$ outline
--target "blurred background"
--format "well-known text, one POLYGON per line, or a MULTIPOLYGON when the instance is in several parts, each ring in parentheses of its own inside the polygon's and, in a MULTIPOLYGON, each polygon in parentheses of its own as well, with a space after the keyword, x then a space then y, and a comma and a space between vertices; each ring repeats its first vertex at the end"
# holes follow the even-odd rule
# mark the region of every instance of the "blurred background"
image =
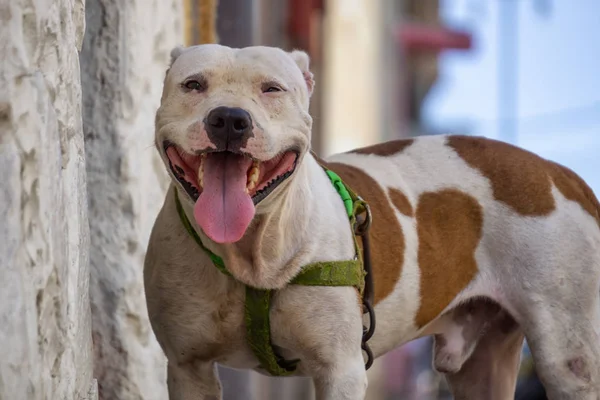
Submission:
MULTIPOLYGON (((449 133, 481 135, 517 144, 572 168, 600 193, 600 0, 126 0, 14 0, 0 5, 0 164, 0 349, 0 400, 76 399, 161 400, 166 398, 165 359, 150 328, 145 304, 142 273, 148 237, 169 183, 163 165, 153 147, 154 120, 172 47, 200 43, 214 23, 221 44, 238 47, 258 44, 302 49, 310 53, 316 84, 310 109, 314 119, 313 148, 323 156, 390 139, 449 133)), ((450 398, 443 379, 431 369, 431 341, 425 338, 410 343, 377 360, 369 372, 368 400, 429 400, 450 398)), ((312 400, 313 390, 309 380, 297 378, 278 379, 221 368, 225 400, 312 400)), ((526 345, 516 399, 544 399, 526 345)))

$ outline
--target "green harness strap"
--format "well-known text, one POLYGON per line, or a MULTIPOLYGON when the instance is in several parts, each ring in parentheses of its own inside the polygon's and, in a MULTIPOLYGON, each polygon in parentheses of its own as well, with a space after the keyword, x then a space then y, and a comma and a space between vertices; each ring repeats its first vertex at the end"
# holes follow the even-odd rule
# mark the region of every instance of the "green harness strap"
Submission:
MULTIPOLYGON (((289 375, 295 371, 299 360, 286 360, 277 354, 271 342, 270 322, 269 318, 271 301, 275 290, 256 288, 246 285, 245 314, 245 320, 248 344, 259 361, 262 368, 274 376, 284 376, 289 375)), ((356 255, 354 260, 317 262, 304 266, 299 274, 291 280, 290 284, 313 286, 353 286, 357 288, 362 296, 364 287, 365 277, 361 253, 355 236, 353 235, 356 251, 356 255)), ((325 169, 326 173, 343 201, 351 224, 352 232, 355 231, 357 217, 367 209, 366 203, 346 186, 338 175, 332 171, 325 169)), ((175 189, 175 200, 178 213, 185 228, 195 241, 208 255, 213 263, 223 274, 233 277, 227 269, 222 259, 204 246, 199 236, 191 224, 185 213, 175 189)))

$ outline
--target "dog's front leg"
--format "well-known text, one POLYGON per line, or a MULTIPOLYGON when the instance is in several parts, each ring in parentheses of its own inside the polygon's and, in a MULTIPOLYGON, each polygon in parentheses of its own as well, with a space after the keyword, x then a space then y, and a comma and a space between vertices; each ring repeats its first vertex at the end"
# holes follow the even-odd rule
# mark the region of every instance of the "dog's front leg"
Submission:
POLYGON ((169 363, 167 380, 168 386, 169 400, 221 400, 222 396, 221 391, 221 386, 219 381, 215 362, 200 362, 196 361, 180 365, 169 363))
POLYGON ((361 343, 363 331, 363 316, 356 289, 352 287, 333 287, 290 285, 280 292, 274 297, 271 313, 272 338, 283 349, 296 349, 297 354, 290 354, 289 358, 297 358, 301 359, 299 366, 301 373, 313 379, 317 400, 364 400, 367 386, 367 377, 361 343))
POLYGON ((317 400, 364 400, 366 394, 367 384, 367 376, 365 368, 364 360, 360 351, 353 359, 341 359, 329 368, 323 369, 321 373, 314 377, 314 381, 317 400))

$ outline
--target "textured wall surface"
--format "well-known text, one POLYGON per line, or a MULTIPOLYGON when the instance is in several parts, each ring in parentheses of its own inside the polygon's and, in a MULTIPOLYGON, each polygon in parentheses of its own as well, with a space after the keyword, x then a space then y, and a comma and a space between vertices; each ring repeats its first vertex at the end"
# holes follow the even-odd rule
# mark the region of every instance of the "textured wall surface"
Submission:
POLYGON ((0 0, 0 137, 0 321, 0 399, 12 400, 65 399, 92 399, 94 390, 92 375, 90 323, 88 293, 88 236, 84 147, 80 110, 81 92, 78 55, 84 33, 84 5, 82 0, 56 0, 50 1, 0 0))
POLYGON ((182 42, 180 0, 87 0, 86 5, 86 31, 81 58, 83 90, 83 114, 87 169, 91 247, 90 258, 92 271, 90 287, 91 293, 95 363, 94 376, 98 379, 100 399, 136 400, 166 399, 166 363, 149 325, 143 290, 143 260, 151 228, 164 198, 167 182, 164 167, 153 147, 155 111, 159 104, 164 76, 168 65, 171 49, 182 42))

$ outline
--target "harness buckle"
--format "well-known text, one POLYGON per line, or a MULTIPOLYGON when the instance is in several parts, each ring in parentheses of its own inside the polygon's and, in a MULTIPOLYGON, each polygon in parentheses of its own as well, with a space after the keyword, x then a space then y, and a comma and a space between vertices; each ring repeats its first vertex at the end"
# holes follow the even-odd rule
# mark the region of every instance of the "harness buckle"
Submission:
POLYGON ((362 198, 358 196, 356 201, 360 203, 359 204, 355 217, 356 219, 354 229, 355 234, 359 236, 364 237, 367 233, 369 229, 371 224, 372 218, 370 207, 362 198))

